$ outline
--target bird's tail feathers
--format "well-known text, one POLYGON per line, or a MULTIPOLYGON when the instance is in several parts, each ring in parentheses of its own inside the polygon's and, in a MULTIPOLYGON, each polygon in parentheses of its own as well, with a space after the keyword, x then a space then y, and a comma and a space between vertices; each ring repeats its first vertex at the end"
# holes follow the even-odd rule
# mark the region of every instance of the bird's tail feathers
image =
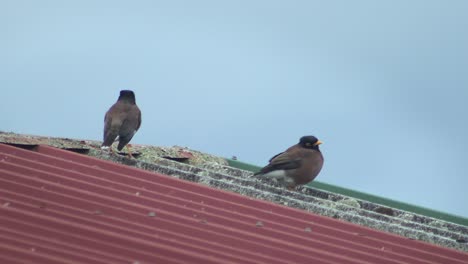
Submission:
POLYGON ((118 129, 117 129, 112 128, 107 131, 105 131, 104 137, 103 141, 102 146, 111 146, 115 141, 118 136, 118 129))

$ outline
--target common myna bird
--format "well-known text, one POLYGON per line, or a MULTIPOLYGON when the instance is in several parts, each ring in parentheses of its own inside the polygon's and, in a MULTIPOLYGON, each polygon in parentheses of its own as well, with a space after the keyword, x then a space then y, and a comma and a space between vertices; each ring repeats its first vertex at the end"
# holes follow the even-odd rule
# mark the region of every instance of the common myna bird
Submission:
POLYGON ((254 174, 265 177, 273 178, 287 186, 290 190, 295 188, 297 186, 306 184, 312 181, 320 173, 324 160, 322 154, 319 149, 319 145, 323 143, 314 136, 303 136, 297 145, 292 146, 285 151, 276 155, 269 160, 269 164, 263 168, 258 172, 254 174))
MULTIPOLYGON (((113 142, 118 140, 119 142, 117 149, 120 151, 128 144, 141 125, 141 112, 136 104, 134 91, 129 90, 122 90, 116 103, 110 107, 110 108, 106 113, 104 121, 104 131, 102 147, 100 148, 110 148, 112 153, 112 147, 113 142)), ((129 144, 127 147, 129 157, 132 157, 129 144)))

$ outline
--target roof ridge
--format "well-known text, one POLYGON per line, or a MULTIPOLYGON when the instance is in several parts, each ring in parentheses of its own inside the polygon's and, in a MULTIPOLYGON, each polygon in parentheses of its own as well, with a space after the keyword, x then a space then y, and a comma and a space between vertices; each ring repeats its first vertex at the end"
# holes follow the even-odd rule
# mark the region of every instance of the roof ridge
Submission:
MULTIPOLYGON (((429 217, 434 219, 443 220, 446 222, 453 223, 464 226, 468 228, 468 218, 457 215, 415 205, 389 198, 383 197, 360 191, 350 189, 315 180, 314 181, 306 185, 311 187, 332 193, 340 194, 365 201, 369 201, 375 204, 379 204, 388 207, 395 208, 399 210, 429 217)), ((230 166, 241 169, 254 172, 258 171, 261 167, 236 160, 227 159, 230 166)))

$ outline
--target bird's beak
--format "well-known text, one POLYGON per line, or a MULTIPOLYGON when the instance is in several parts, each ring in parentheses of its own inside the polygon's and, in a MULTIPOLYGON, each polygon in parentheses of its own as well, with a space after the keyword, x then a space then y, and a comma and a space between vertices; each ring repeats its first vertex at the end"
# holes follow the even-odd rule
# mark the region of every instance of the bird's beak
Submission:
POLYGON ((317 146, 323 143, 323 141, 322 143, 319 139, 314 145, 315 146, 317 146))

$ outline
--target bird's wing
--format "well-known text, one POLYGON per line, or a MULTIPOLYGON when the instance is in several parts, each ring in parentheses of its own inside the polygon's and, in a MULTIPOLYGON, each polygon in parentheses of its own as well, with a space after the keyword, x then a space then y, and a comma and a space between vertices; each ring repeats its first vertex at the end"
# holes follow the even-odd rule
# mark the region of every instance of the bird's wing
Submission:
POLYGON ((119 135, 119 144, 117 148, 119 150, 120 150, 127 144, 128 144, 137 131, 139 127, 141 124, 141 114, 140 110, 136 107, 132 107, 126 118, 124 119, 120 128, 119 135))
POLYGON ((138 122, 136 130, 138 130, 140 128, 142 120, 141 112, 137 107, 138 111, 138 122))
POLYGON ((112 116, 110 113, 110 111, 108 111, 105 116, 104 121, 103 141, 103 145, 108 146, 110 146, 114 140, 117 135, 112 135, 110 134, 115 134, 117 133, 113 132, 112 125, 112 116))
POLYGON ((128 112, 125 116, 120 127, 119 134, 120 137, 129 137, 130 140, 133 135, 134 135, 139 128, 141 124, 141 113, 139 109, 137 107, 133 106, 134 107, 130 108, 128 112))
POLYGON ((118 135, 119 135, 119 131, 123 121, 122 116, 120 113, 121 111, 121 103, 120 105, 118 101, 107 111, 104 120, 104 135, 103 146, 110 146, 115 140, 118 135))
POLYGON ((290 170, 298 168, 301 164, 301 160, 299 158, 293 157, 286 152, 283 152, 276 155, 270 159, 270 163, 266 166, 260 170, 259 174, 264 174, 272 171, 279 170, 290 170))
POLYGON ((104 120, 104 133, 110 129, 112 121, 112 118, 109 112, 110 111, 106 112, 104 120))
POLYGON ((275 155, 271 158, 270 158, 269 162, 273 162, 271 161, 273 160, 277 157, 286 152, 282 152, 280 153, 279 153, 275 155))

